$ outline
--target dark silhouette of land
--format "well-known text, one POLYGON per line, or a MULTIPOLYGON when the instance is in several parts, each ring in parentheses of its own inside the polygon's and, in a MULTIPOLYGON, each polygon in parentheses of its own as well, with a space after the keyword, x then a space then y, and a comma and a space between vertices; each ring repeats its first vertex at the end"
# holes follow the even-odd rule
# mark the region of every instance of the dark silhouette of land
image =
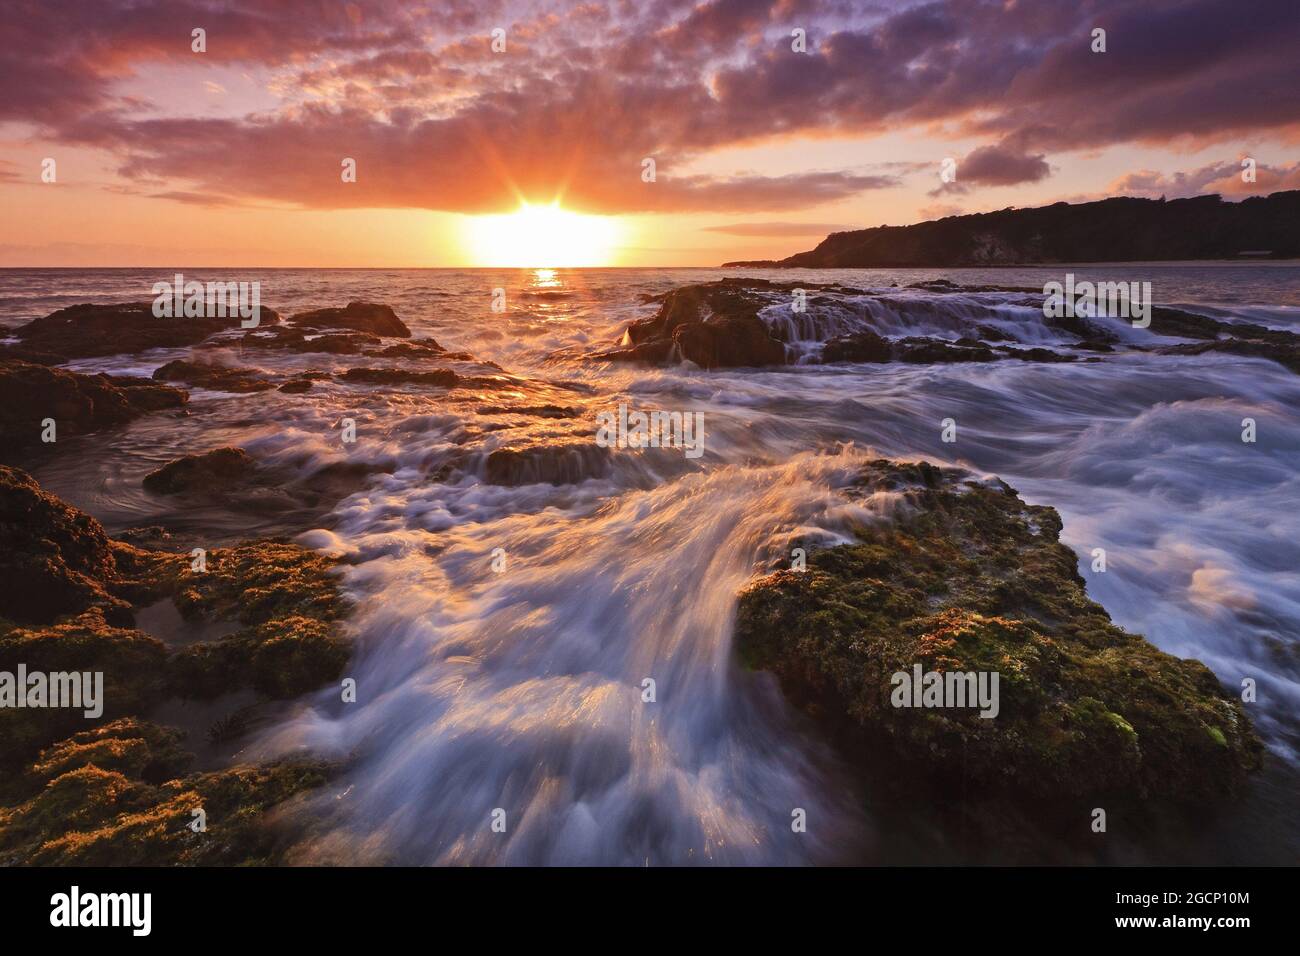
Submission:
POLYGON ((1000 266, 1033 263, 1145 261, 1256 258, 1291 258, 1300 256, 1300 189, 1228 203, 1217 194, 1169 201, 1134 198, 1115 198, 1073 205, 1061 201, 1045 207, 956 216, 907 226, 884 226, 831 234, 814 249, 779 260, 729 261, 723 267, 831 268, 1000 266))

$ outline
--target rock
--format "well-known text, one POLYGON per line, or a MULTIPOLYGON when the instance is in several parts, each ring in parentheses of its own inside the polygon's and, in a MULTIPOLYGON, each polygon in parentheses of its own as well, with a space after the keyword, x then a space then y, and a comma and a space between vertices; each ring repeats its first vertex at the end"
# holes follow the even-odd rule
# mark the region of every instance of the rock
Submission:
POLYGON ((910 337, 900 340, 897 344, 899 348, 899 360, 908 363, 923 363, 982 362, 994 360, 999 356, 979 341, 967 340, 968 344, 960 345, 946 340, 910 337))
POLYGON ((286 393, 295 394, 305 393, 313 388, 313 381, 309 378, 295 378, 279 386, 279 390, 286 393))
MULTIPOLYGON (((370 333, 348 332, 321 334, 298 328, 281 326, 264 331, 246 333, 241 339, 236 340, 241 347, 248 348, 286 350, 302 353, 348 354, 357 355, 382 344, 383 339, 370 333)), ((212 347, 228 347, 229 341, 213 341, 212 347)))
POLYGON ((102 673, 104 714, 88 720, 79 709, 0 707, 0 865, 222 865, 278 863, 286 845, 284 824, 269 825, 266 812, 290 797, 322 785, 332 768, 319 762, 295 761, 180 776, 189 762, 177 732, 142 719, 167 696, 214 697, 249 685, 269 697, 291 697, 338 679, 351 651, 339 624, 348 610, 333 573, 336 560, 282 541, 262 541, 208 551, 206 571, 193 570, 190 555, 145 550, 107 538, 97 522, 44 492, 25 472, 0 467, 0 671, 102 673), (234 633, 171 654, 162 642, 135 628, 128 605, 147 606, 165 597, 197 628, 216 620, 237 623, 234 633), (207 814, 209 832, 199 840, 186 828, 200 805, 207 814), (105 610, 128 608, 121 626, 105 619, 105 610))
MULTIPOLYGON (((242 328, 238 315, 218 318, 154 317, 151 302, 106 305, 86 304, 71 306, 30 322, 14 331, 25 349, 59 356, 61 360, 138 352, 154 348, 182 347, 194 345, 221 331, 242 328)), ((263 326, 280 323, 280 315, 273 310, 261 307, 259 323, 263 326)))
POLYGON ((280 862, 287 843, 284 832, 269 825, 268 811, 288 799, 325 783, 333 768, 318 761, 287 761, 263 767, 240 766, 222 771, 181 776, 189 761, 173 731, 134 718, 119 720, 72 737, 46 750, 27 772, 31 783, 17 804, 0 808, 0 864, 13 865, 111 866, 260 865, 280 862), (205 812, 208 830, 199 838, 188 828, 198 807, 205 812))
POLYGON ((984 324, 976 326, 981 340, 993 342, 1016 342, 1014 337, 995 326, 984 324))
POLYGON ((183 407, 188 399, 187 393, 180 389, 137 378, 82 374, 15 360, 0 361, 0 433, 7 448, 14 449, 40 442, 45 418, 54 419, 59 437, 78 435, 125 423, 152 411, 183 407))
POLYGON ((825 343, 822 354, 822 361, 826 363, 848 362, 863 363, 879 363, 891 361, 892 350, 889 342, 872 331, 866 330, 831 339, 825 343))
POLYGON ((1135 804, 1145 800, 1197 804, 1234 794, 1260 762, 1261 747, 1240 704, 1202 663, 1172 656, 1114 625, 1104 609, 1087 597, 1074 553, 1059 542, 1060 518, 1051 507, 1026 505, 1007 485, 975 482, 964 471, 880 460, 863 470, 861 491, 892 491, 901 497, 892 523, 861 528, 856 542, 811 554, 806 572, 778 571, 752 583, 741 595, 735 630, 740 655, 750 666, 774 671, 791 700, 846 736, 850 753, 882 747, 900 764, 965 795, 1067 803, 1083 815, 1101 798, 1135 804), (975 709, 897 707, 892 700, 894 673, 911 674, 918 663, 924 672, 997 672, 1000 676, 1000 711, 994 719, 981 718, 975 709))
POLYGON ((598 352, 591 355, 592 360, 599 361, 642 362, 657 364, 667 362, 674 351, 673 340, 665 339, 598 352))
POLYGON ((1274 361, 1295 373, 1300 373, 1300 336, 1292 343, 1266 342, 1231 339, 1222 339, 1211 342, 1183 344, 1163 347, 1157 350, 1160 354, 1173 355, 1198 355, 1214 352, 1237 355, 1274 361))
POLYGON ((154 371, 153 378, 162 381, 181 381, 193 386, 233 393, 249 393, 274 389, 275 384, 250 371, 212 363, 195 362, 186 360, 176 360, 167 363, 154 371))
POLYGON ((552 419, 570 419, 579 417, 581 413, 580 409, 568 406, 559 406, 551 404, 530 406, 502 406, 486 405, 476 408, 477 413, 483 415, 505 415, 509 414, 552 419))
POLYGON ((304 476, 286 467, 260 466, 243 448, 223 447, 208 452, 175 459, 145 477, 142 486, 156 495, 182 495, 239 512, 272 513, 300 512, 303 517, 322 513, 343 498, 361 489, 374 474, 393 470, 393 463, 338 462, 325 465, 304 476))
POLYGON ((107 536, 98 522, 42 490, 33 477, 18 469, 0 465, 0 618, 19 623, 49 623, 64 615, 78 614, 93 606, 102 606, 118 621, 129 621, 129 615, 122 614, 125 604, 108 593, 104 583, 116 574, 116 562, 107 536))
POLYGON ((674 329, 673 340, 681 357, 706 369, 725 367, 756 367, 785 364, 786 358, 785 346, 771 337, 765 324, 755 316, 739 316, 705 322, 684 324, 674 329))
POLYGON ((743 279, 725 279, 718 282, 687 286, 650 299, 661 303, 656 316, 629 324, 620 347, 591 355, 594 360, 663 362, 674 360, 688 360, 704 368, 780 365, 786 362, 785 346, 773 337, 757 312, 770 302, 760 293, 788 288, 773 285, 765 280, 743 279))
MULTIPOLYGON (((0 669, 25 661, 29 669, 104 671, 112 689, 111 699, 124 715, 142 711, 155 696, 165 669, 167 685, 176 696, 206 696, 248 686, 279 695, 306 690, 339 673, 350 649, 336 627, 347 609, 332 573, 336 560, 275 539, 207 551, 205 571, 194 572, 189 555, 150 551, 109 539, 98 522, 45 492, 26 473, 0 465, 0 669), (165 662, 163 644, 137 630, 131 608, 148 605, 169 597, 185 620, 207 623, 231 620, 241 627, 215 643, 192 645, 165 662)), ((166 470, 169 486, 204 487, 212 470, 244 474, 251 463, 240 449, 219 449, 216 453, 166 470)), ((41 721, 9 739, 43 744, 54 737, 39 731, 54 725, 45 718, 69 715, 67 709, 0 710, 41 721)), ((351 480, 355 467, 346 465, 318 472, 321 488, 351 480)))
POLYGON ((448 388, 453 387, 460 381, 460 377, 451 369, 437 369, 425 371, 417 371, 393 368, 352 368, 340 376, 341 380, 350 383, 381 384, 414 384, 448 388))
POLYGON ((1078 360, 1078 356, 1066 353, 1057 352, 1051 349, 1040 347, 1025 348, 1005 347, 1000 347, 998 351, 1003 357, 1028 361, 1055 363, 1073 362, 1078 360))
POLYGON ((234 484, 242 484, 253 479, 257 472, 257 464, 242 448, 222 447, 202 454, 185 456, 172 461, 143 478, 143 487, 156 494, 177 494, 223 490, 234 484))
POLYGON ((366 354, 375 357, 402 358, 420 358, 443 357, 447 355, 446 350, 431 338, 428 338, 390 345, 366 354))
POLYGON ((104 770, 118 772, 130 777, 161 783, 184 771, 194 757, 181 746, 182 734, 175 730, 129 717, 105 723, 75 734, 43 751, 28 771, 31 776, 44 784, 68 772, 92 765, 104 770))
POLYGON ((344 308, 327 308, 295 314, 289 319, 290 323, 301 328, 323 329, 328 328, 347 329, 387 337, 409 338, 412 332, 396 315, 390 306, 353 300, 344 308))
MULTIPOLYGON (((161 699, 166 651, 161 642, 129 626, 116 626, 107 622, 101 607, 94 607, 50 625, 10 625, 0 621, 0 671, 14 674, 21 664, 28 673, 102 673, 102 720, 106 721, 147 710, 161 699)), ((0 707, 0 768, 11 768, 46 744, 88 726, 83 710, 63 707, 21 708, 0 707)))
POLYGON ((484 467, 484 480, 492 485, 515 486, 539 483, 558 485, 578 483, 589 479, 607 477, 611 469, 612 457, 608 448, 600 447, 592 441, 574 441, 530 444, 519 447, 497 449, 488 455, 484 467))
POLYGON ((286 542, 271 540, 208 552, 208 571, 200 575, 189 574, 187 565, 173 567, 169 591, 181 615, 188 620, 237 621, 242 629, 220 640, 187 646, 168 661, 168 684, 181 697, 209 698, 250 685, 271 696, 288 697, 305 692, 339 676, 350 655, 350 644, 340 635, 337 623, 348 610, 332 572, 338 561, 286 542))

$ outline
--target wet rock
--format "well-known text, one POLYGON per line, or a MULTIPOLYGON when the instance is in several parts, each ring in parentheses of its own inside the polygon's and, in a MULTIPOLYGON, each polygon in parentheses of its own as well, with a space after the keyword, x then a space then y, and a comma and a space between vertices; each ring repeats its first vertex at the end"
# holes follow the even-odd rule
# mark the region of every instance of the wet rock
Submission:
POLYGON ((292 351, 303 352, 314 352, 343 355, 364 354, 368 347, 378 344, 381 340, 376 336, 366 333, 358 334, 327 334, 312 338, 305 338, 291 346, 292 351))
POLYGON ((252 480, 257 474, 257 463, 242 448, 223 447, 202 454, 190 455, 172 461, 143 478, 143 487, 156 494, 176 494, 225 490, 233 484, 241 484, 252 480))
POLYGON ((1119 336, 1107 328, 1085 316, 1075 315, 1064 315, 1043 318, 1045 325, 1077 336, 1086 341, 1113 343, 1119 342, 1119 336))
POLYGON ((190 574, 187 565, 173 567, 169 591, 181 615, 188 620, 239 622, 241 629, 220 640, 187 646, 168 661, 168 684, 178 696, 208 698, 249 685, 270 696, 285 697, 301 694, 339 676, 350 655, 350 645, 337 626, 347 609, 333 573, 338 561, 283 541, 272 540, 210 551, 206 573, 190 574))
POLYGON ((899 361, 920 364, 994 361, 998 356, 989 347, 975 340, 967 340, 967 344, 959 344, 945 340, 911 337, 900 340, 897 344, 899 361))
POLYGON ((189 762, 173 731, 129 718, 77 735, 45 751, 28 771, 31 783, 16 804, 0 808, 0 863, 7 865, 120 866, 231 865, 262 865, 280 862, 288 844, 285 831, 268 824, 268 810, 326 782, 333 768, 318 761, 289 761, 262 767, 241 766, 222 771, 179 776, 189 762), (198 835, 189 829, 196 808, 206 814, 207 832, 198 835))
POLYGON ((861 478, 861 492, 893 491, 902 497, 895 521, 859 530, 857 542, 811 554, 806 572, 778 571, 752 583, 741 595, 735 631, 740 655, 750 666, 775 672, 789 698, 839 733, 852 755, 882 748, 901 765, 964 794, 1066 802, 1082 815, 1100 799, 1202 803, 1236 793, 1260 761, 1261 747, 1239 702, 1201 662, 1173 657, 1112 623, 1104 608, 1088 599, 1074 553, 1060 543, 1061 520, 1053 508, 1027 505, 1006 484, 976 482, 964 471, 879 461, 867 466, 861 478), (894 673, 912 675, 916 664, 926 673, 999 673, 999 713, 990 720, 975 708, 896 707, 894 673))
POLYGON ((184 496, 189 499, 222 506, 236 512, 273 513, 299 512, 305 518, 322 513, 343 498, 361 489, 374 474, 393 470, 393 462, 337 462, 325 465, 305 475, 283 466, 275 467, 261 465, 242 448, 226 447, 173 460, 144 478, 142 487, 154 494, 184 496))
POLYGON ((658 340, 597 352, 590 357, 596 361, 643 362, 654 364, 666 363, 674 351, 674 343, 670 340, 658 340))
POLYGON ((1102 353, 1111 353, 1115 351, 1114 346, 1110 343, 1092 339, 1086 339, 1076 343, 1072 347, 1081 350, 1102 353))
POLYGON ((1073 362, 1078 360, 1078 356, 1041 347, 1024 348, 1002 347, 998 349, 1000 354, 1008 358, 1038 362, 1056 363, 1073 362))
POLYGON ((505 415, 509 414, 552 419, 570 419, 579 417, 581 413, 580 409, 572 407, 549 404, 545 405, 521 406, 496 406, 490 405, 480 406, 475 410, 479 415, 505 415))
POLYGON ((447 351, 432 338, 426 338, 386 346, 386 347, 365 354, 370 356, 394 358, 431 358, 448 357, 447 351))
POLYGON ((765 324, 755 316, 739 316, 681 325, 674 329, 673 340, 681 357, 706 369, 725 367, 755 367, 784 364, 786 360, 785 346, 771 337, 765 324))
MULTIPOLYGON (((62 617, 59 623, 22 625, 0 620, 0 671, 16 674, 21 665, 29 673, 102 673, 101 719, 106 720, 147 710, 160 700, 163 689, 162 677, 166 651, 162 643, 129 626, 116 626, 105 620, 103 607, 93 607, 81 613, 62 617)), ((11 768, 49 743, 87 726, 86 708, 51 707, 29 708, 0 707, 0 768, 11 768)))
POLYGON ((393 368, 352 368, 339 377, 343 382, 371 384, 414 384, 448 388, 453 387, 460 381, 460 377, 451 369, 438 369, 421 371, 393 368))
MULTIPOLYGON (((63 360, 139 352, 147 349, 192 346, 219 332, 242 328, 239 316, 209 318, 203 317, 154 317, 151 302, 106 305, 82 304, 62 309, 18 328, 14 332, 24 349, 58 356, 63 360)), ((273 309, 261 307, 259 323, 263 326, 278 324, 280 317, 273 309)))
POLYGON ((98 725, 91 729, 82 731, 44 750, 28 772, 37 782, 46 783, 66 773, 92 765, 102 770, 119 772, 127 776, 157 782, 168 780, 182 772, 192 761, 192 755, 184 750, 181 732, 128 717, 98 725))
POLYGON ((497 449, 488 455, 484 467, 484 479, 490 484, 508 486, 545 483, 555 485, 572 484, 595 478, 607 477, 611 469, 612 457, 608 448, 598 446, 592 441, 542 443, 521 447, 497 449))
POLYGON ((989 342, 1014 342, 1017 340, 1013 336, 997 327, 990 325, 982 324, 977 326, 980 339, 989 342))
POLYGON ((371 333, 379 336, 409 338, 412 332, 396 315, 390 306, 359 301, 352 301, 344 308, 326 308, 295 314, 288 321, 299 328, 328 329, 348 329, 354 331, 371 333))
MULTIPOLYGON (((318 685, 321 674, 335 675, 346 660, 348 646, 335 627, 346 609, 332 574, 335 560, 275 539, 207 551, 205 571, 194 571, 189 556, 149 551, 109 539, 98 522, 46 493, 25 473, 0 465, 0 664, 25 662, 29 669, 99 671, 130 686, 116 689, 111 698, 130 713, 143 709, 148 694, 139 688, 157 686, 164 648, 159 642, 137 630, 131 609, 170 597, 186 621, 235 621, 242 627, 222 642, 219 652, 201 644, 187 650, 219 657, 229 670, 207 674, 190 662, 169 661, 172 689, 185 697, 249 685, 277 694, 318 685), (198 671, 194 686, 187 686, 183 676, 198 671), (263 673, 262 665, 274 662, 274 673, 263 673)), ((209 461, 173 469, 170 477, 193 484, 209 461)), ((222 449, 216 460, 231 460, 241 472, 249 464, 238 449, 222 449)), ((332 472, 321 481, 346 479, 348 474, 332 472)), ((61 712, 14 711, 21 714, 61 712)))
POLYGON ((848 362, 861 363, 878 363, 891 361, 892 349, 889 342, 875 333, 868 330, 831 339, 825 343, 821 360, 826 363, 848 362))
POLYGON ((165 698, 215 697, 249 685, 267 697, 291 697, 338 679, 351 651, 340 624, 348 609, 334 576, 335 560, 283 541, 259 541, 208 552, 206 570, 194 570, 190 555, 145 550, 107 537, 97 522, 46 493, 25 472, 0 467, 0 671, 103 673, 102 716, 86 718, 79 709, 41 707, 0 709, 0 864, 162 865, 278 862, 287 844, 284 827, 268 825, 266 810, 325 782, 331 768, 319 762, 291 762, 179 776, 190 761, 177 732, 141 720, 165 698), (161 641, 137 629, 129 609, 166 599, 197 629, 217 620, 235 625, 228 635, 172 653, 161 641), (186 828, 198 806, 207 813, 209 832, 199 837, 186 828), (125 621, 106 620, 105 612, 126 608, 125 621))
POLYGON ((116 573, 116 564, 108 537, 98 522, 42 490, 33 477, 18 469, 0 465, 0 618, 19 623, 50 623, 63 615, 78 614, 95 605, 105 608, 111 618, 127 622, 123 602, 110 595, 104 583, 116 573))
MULTIPOLYGON (((368 333, 353 332, 320 334, 299 328, 282 326, 264 331, 250 332, 235 341, 240 347, 275 350, 286 350, 301 353, 314 353, 358 355, 383 343, 379 336, 368 333)), ((226 348, 232 343, 227 340, 214 340, 209 346, 226 348)))
POLYGON ((15 360, 0 361, 0 435, 8 448, 13 449, 39 443, 46 418, 54 419, 59 437, 78 435, 125 423, 150 412, 184 407, 188 399, 187 393, 181 389, 138 378, 82 374, 15 360))
POLYGON ((1222 339, 1210 342, 1183 344, 1163 347, 1156 350, 1161 354, 1170 355, 1200 355, 1213 352, 1265 359, 1277 362, 1293 372, 1300 373, 1300 337, 1296 337, 1296 341, 1287 343, 1272 341, 1254 341, 1234 339, 1222 339))
POLYGON ((619 348, 598 352, 591 357, 598 360, 666 362, 676 359, 690 361, 704 368, 761 366, 784 364, 786 360, 785 346, 772 336, 758 315, 759 310, 771 301, 760 293, 786 289, 763 280, 724 279, 718 282, 684 287, 651 299, 660 303, 656 316, 629 324, 619 348))
POLYGON ((176 360, 167 363, 154 371, 153 378, 162 381, 180 381, 192 386, 233 393, 248 393, 275 389, 275 384, 250 371, 212 363, 196 362, 185 360, 176 360))

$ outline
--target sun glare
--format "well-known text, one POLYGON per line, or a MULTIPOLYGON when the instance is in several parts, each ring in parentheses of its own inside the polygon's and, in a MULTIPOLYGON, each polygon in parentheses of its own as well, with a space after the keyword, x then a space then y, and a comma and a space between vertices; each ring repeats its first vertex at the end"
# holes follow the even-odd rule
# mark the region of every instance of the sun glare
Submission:
POLYGON ((474 217, 467 222, 467 243, 474 265, 490 267, 585 267, 610 265, 614 245, 619 236, 619 228, 612 218, 578 214, 561 209, 559 204, 535 205, 525 203, 512 214, 474 217))

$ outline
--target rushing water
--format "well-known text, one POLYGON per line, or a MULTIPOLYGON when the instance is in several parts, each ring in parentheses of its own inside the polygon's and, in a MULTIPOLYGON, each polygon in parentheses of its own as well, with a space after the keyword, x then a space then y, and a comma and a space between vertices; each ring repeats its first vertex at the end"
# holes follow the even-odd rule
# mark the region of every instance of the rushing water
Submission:
MULTIPOLYGON (((799 543, 835 543, 881 503, 851 503, 836 493, 868 456, 920 456, 1002 476, 1028 500, 1058 507, 1092 594, 1123 625, 1172 653, 1202 659, 1232 688, 1251 676, 1260 688, 1251 712, 1270 754, 1246 799, 1175 847, 1148 848, 1131 858, 1175 862, 1293 862, 1300 850, 1296 808, 1300 734, 1300 377, 1269 361, 1221 355, 1164 356, 1122 351, 1092 364, 794 365, 761 371, 599 365, 579 356, 616 342, 627 322, 653 312, 639 297, 719 277, 719 270, 434 271, 184 270, 188 279, 258 279, 263 304, 288 312, 364 299, 389 303, 416 334, 498 364, 515 379, 504 389, 453 390, 320 383, 305 395, 192 393, 190 417, 151 416, 120 430, 66 442, 27 463, 44 485, 119 530, 161 519, 220 540, 275 529, 274 521, 227 514, 175 514, 139 488, 139 477, 174 456, 230 443, 305 474, 333 461, 364 461, 385 468, 300 539, 347 556, 346 587, 355 600, 357 705, 326 690, 267 729, 250 753, 273 754, 301 747, 350 760, 345 778, 299 812, 316 821, 302 858, 337 862, 466 863, 906 862, 945 858, 934 841, 900 842, 857 781, 784 703, 772 679, 740 670, 729 647, 736 590, 799 543), (593 456, 595 416, 620 404, 704 414, 704 457, 657 449, 593 456), (484 482, 484 463, 491 450, 530 444, 574 447, 571 482, 506 486, 484 482), (572 420, 481 413, 480 407, 548 403, 580 409, 572 420), (341 418, 357 420, 357 443, 340 442, 341 418), (1108 573, 1091 573, 1090 552, 1106 548, 1108 573), (807 811, 808 833, 791 832, 792 809, 807 811), (941 420, 957 421, 958 442, 941 442, 941 420), (1244 417, 1256 419, 1259 441, 1241 442, 1244 417), (508 311, 490 311, 495 287, 506 289, 508 311), (506 811, 506 834, 489 828, 494 809, 506 811), (642 702, 644 679, 655 680, 655 702, 642 702)), ((807 362, 830 334, 857 329, 955 337, 994 324, 1027 346, 1060 343, 1031 296, 1013 293, 940 294, 900 288, 923 278, 1040 288, 1066 268, 1005 270, 859 270, 742 274, 853 285, 873 292, 796 316, 778 301, 762 315, 807 362)), ((1279 327, 1300 326, 1300 266, 1160 265, 1072 268, 1079 278, 1152 281, 1156 302, 1279 327)), ((0 270, 0 323, 11 326, 75 302, 149 300, 151 285, 177 270, 0 270)), ((275 373, 410 362, 231 349, 210 356, 275 373)), ((145 374, 188 349, 76 362, 74 368, 145 374)), ((1139 345, 1147 334, 1115 323, 1115 332, 1139 345)))

